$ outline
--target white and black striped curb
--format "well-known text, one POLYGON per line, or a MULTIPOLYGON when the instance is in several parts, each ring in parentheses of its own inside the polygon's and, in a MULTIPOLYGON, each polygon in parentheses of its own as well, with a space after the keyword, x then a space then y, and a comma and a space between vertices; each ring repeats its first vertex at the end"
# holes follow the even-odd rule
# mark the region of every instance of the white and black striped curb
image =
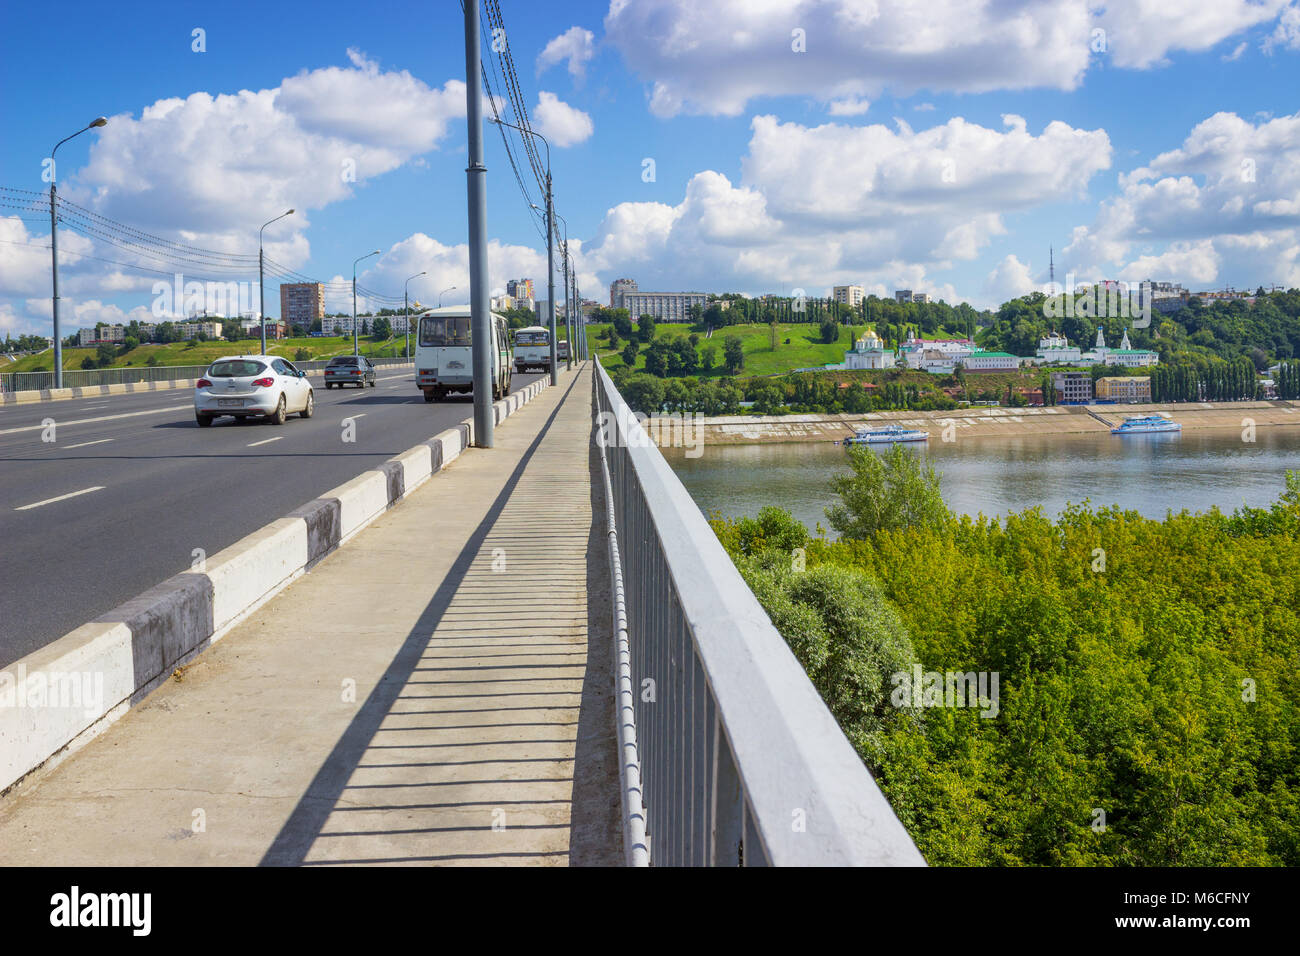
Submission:
MULTIPOLYGON (((0 682, 16 686, 22 675, 103 675, 102 713, 89 713, 81 706, 0 706, 0 795, 38 769, 55 765, 141 701, 180 665, 193 658, 316 563, 457 458, 473 441, 472 418, 447 429, 256 531, 207 560, 203 571, 180 573, 0 671, 0 682)), ((541 378, 493 405, 497 424, 538 395, 548 381, 541 378)))
MULTIPOLYGON (((135 394, 192 388, 196 379, 176 379, 62 388, 0 392, 0 406, 126 394, 135 394)), ((391 365, 377 366, 377 370, 414 368, 414 363, 400 363, 391 365)), ((305 372, 310 377, 321 377, 324 373, 324 369, 310 369, 305 372)))

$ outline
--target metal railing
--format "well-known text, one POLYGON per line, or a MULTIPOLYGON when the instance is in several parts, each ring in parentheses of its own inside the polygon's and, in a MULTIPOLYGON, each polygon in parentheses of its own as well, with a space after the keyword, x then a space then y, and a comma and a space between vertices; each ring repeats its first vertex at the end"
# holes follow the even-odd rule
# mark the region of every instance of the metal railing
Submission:
MULTIPOLYGON (((190 366, 147 366, 86 370, 64 370, 64 388, 104 386, 103 385, 185 380, 197 378, 208 368, 207 364, 190 366)), ((0 374, 0 392, 50 389, 54 387, 54 374, 48 372, 21 372, 0 374)), ((307 371, 323 369, 328 363, 328 359, 293 362, 295 367, 307 371)), ((409 364, 411 360, 399 358, 370 358, 376 367, 409 364)))
POLYGON ((607 488, 620 671, 616 709, 623 779, 626 848, 629 862, 635 862, 638 839, 654 865, 923 865, 923 858, 793 654, 741 576, 691 498, 597 362, 594 386, 597 436, 607 488))

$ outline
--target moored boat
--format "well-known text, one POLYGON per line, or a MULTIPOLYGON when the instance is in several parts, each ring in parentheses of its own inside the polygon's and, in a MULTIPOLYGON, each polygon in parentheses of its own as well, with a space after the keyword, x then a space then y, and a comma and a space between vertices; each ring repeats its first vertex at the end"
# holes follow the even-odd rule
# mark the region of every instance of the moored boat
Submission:
POLYGON ((844 439, 844 444, 877 444, 922 441, 928 440, 929 434, 925 430, 909 429, 896 425, 891 425, 880 428, 872 429, 861 427, 856 430, 854 436, 844 439))
POLYGON ((1111 429, 1111 433, 1117 435, 1170 432, 1181 432, 1181 425, 1161 415, 1150 415, 1148 416, 1129 416, 1119 425, 1111 429))

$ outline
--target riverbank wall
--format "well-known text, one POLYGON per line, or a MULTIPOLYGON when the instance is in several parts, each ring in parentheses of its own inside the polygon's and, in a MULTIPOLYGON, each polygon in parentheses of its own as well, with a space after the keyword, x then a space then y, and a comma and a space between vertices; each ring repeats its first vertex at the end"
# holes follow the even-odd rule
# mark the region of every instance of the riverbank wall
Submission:
POLYGON ((723 416, 702 419, 696 437, 704 444, 746 444, 776 442, 817 442, 841 440, 852 435, 857 427, 879 427, 891 424, 928 431, 933 438, 942 439, 945 433, 964 438, 1107 433, 1111 426, 1132 415, 1164 414, 1187 430, 1207 428, 1240 429, 1249 427, 1300 426, 1300 402, 1290 401, 1239 402, 1025 407, 981 407, 947 411, 895 411, 860 414, 813 414, 774 416, 723 416))

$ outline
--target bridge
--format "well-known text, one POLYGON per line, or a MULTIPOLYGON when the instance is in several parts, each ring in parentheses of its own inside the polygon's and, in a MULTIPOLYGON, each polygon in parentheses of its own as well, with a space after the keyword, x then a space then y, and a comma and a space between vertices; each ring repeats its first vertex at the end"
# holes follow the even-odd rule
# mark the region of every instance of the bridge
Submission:
POLYGON ((388 369, 375 390, 324 394, 315 418, 276 430, 231 426, 200 431, 166 391, 116 396, 85 409, 86 398, 0 408, 0 454, 42 501, 25 502, 15 480, 0 486, 10 541, 0 569, 7 581, 0 704, 0 864, 153 865, 581 864, 586 865, 924 865, 911 839, 694 504, 597 363, 581 362, 557 380, 524 380, 495 407, 495 448, 474 448, 467 405, 423 406, 405 368, 388 369), (43 419, 64 423, 55 442, 41 442, 43 419), (354 448, 339 442, 349 417, 358 437, 354 448))

